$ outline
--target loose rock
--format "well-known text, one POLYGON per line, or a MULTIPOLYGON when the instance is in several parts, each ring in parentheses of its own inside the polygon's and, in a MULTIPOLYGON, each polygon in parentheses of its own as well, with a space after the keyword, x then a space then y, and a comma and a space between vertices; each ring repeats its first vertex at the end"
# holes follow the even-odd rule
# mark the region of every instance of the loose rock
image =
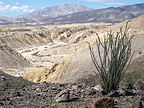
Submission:
POLYGON ((10 92, 12 93, 8 94, 9 95, 6 97, 11 98, 15 97, 20 96, 20 93, 18 92, 10 92))
POLYGON ((108 97, 119 97, 120 96, 119 92, 115 91, 111 92, 108 94, 108 97))
POLYGON ((141 99, 139 99, 135 101, 134 100, 132 108, 143 108, 143 103, 142 105, 141 99))
POLYGON ((1 101, 0 104, 0 108, 4 108, 4 105, 1 101))
POLYGON ((102 91, 101 85, 95 85, 97 86, 94 87, 92 88, 98 91, 102 91))
POLYGON ((136 82, 133 87, 137 90, 144 90, 144 83, 140 80, 136 82))
POLYGON ((66 102, 70 101, 70 95, 69 97, 70 94, 68 90, 64 90, 62 91, 58 94, 56 95, 55 100, 57 102, 66 102))

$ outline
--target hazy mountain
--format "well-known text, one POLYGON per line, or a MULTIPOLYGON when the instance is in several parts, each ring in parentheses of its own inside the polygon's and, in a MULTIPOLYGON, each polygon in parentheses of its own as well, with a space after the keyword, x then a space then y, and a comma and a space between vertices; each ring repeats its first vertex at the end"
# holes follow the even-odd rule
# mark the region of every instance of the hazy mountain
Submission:
POLYGON ((140 4, 130 5, 125 6, 117 7, 113 8, 115 7, 113 7, 101 9, 93 10, 85 12, 74 13, 69 15, 61 16, 54 19, 42 18, 41 19, 42 22, 59 23, 79 23, 96 22, 101 22, 116 23, 121 22, 125 20, 134 18, 144 14, 144 3, 140 4))
POLYGON ((60 16, 65 15, 66 15, 79 12, 83 12, 93 10, 90 8, 85 6, 73 4, 65 4, 63 5, 55 6, 41 9, 34 11, 28 14, 22 15, 19 17, 51 17, 51 18, 60 16))
POLYGON ((129 5, 117 7, 112 7, 100 9, 93 10, 93 9, 83 6, 80 5, 68 4, 57 6, 45 8, 32 12, 28 14, 22 15, 17 18, 13 19, 0 19, 0 23, 1 25, 6 24, 45 24, 57 24, 76 23, 80 23, 97 22, 116 23, 118 23, 124 21, 128 19, 132 19, 139 16, 144 14, 144 3, 140 3, 142 4, 129 5))

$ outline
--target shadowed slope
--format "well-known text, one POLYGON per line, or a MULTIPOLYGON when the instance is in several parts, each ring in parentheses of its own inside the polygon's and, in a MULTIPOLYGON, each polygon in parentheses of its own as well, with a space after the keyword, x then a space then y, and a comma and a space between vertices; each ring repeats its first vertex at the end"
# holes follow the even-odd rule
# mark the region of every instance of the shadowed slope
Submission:
POLYGON ((14 50, 9 47, 10 46, 4 45, 0 45, 0 67, 3 68, 8 68, 6 69, 11 68, 24 68, 30 66, 30 62, 26 60, 23 56, 14 50))

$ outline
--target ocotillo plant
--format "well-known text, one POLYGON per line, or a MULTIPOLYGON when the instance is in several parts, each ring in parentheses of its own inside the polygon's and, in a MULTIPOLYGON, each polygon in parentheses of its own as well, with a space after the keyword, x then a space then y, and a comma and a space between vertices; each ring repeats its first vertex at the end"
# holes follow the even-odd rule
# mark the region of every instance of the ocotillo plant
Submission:
POLYGON ((128 23, 127 23, 125 28, 123 31, 121 27, 120 30, 120 32, 115 33, 111 31, 107 33, 107 37, 106 35, 103 40, 101 39, 100 38, 98 34, 97 35, 97 40, 96 38, 97 46, 98 57, 96 59, 95 53, 92 46, 88 43, 89 44, 89 48, 92 61, 94 65, 97 70, 100 77, 100 82, 101 86, 105 92, 106 93, 110 92, 110 91, 118 89, 121 79, 122 79, 127 68, 124 67, 129 64, 133 55, 132 51, 131 50, 131 41, 133 37, 134 36, 129 36, 128 29, 129 31, 128 23))

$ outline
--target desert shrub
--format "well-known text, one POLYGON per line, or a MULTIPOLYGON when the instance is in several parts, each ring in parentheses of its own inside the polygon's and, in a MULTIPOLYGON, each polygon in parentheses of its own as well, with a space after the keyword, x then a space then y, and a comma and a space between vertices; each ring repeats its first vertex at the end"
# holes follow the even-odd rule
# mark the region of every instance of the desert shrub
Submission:
POLYGON ((97 70, 100 77, 100 83, 102 88, 105 92, 106 93, 110 92, 110 91, 118 89, 120 82, 122 79, 126 70, 125 66, 130 63, 131 59, 133 54, 131 50, 131 41, 133 36, 131 37, 130 37, 128 32, 129 28, 126 23, 126 25, 126 26, 123 32, 122 28, 120 28, 120 32, 115 33, 111 31, 107 33, 107 34, 102 41, 102 38, 101 40, 98 34, 97 35, 97 40, 96 38, 97 45, 97 49, 98 57, 95 56, 95 53, 92 46, 88 43, 89 44, 89 48, 92 61, 96 69, 97 70))
POLYGON ((87 75, 82 77, 76 80, 78 81, 75 82, 80 83, 85 83, 87 85, 92 86, 96 86, 94 85, 99 84, 99 75, 97 74, 98 75, 93 74, 89 74, 87 75))
POLYGON ((133 87, 133 86, 137 80, 141 79, 142 81, 143 79, 140 73, 139 73, 135 71, 131 71, 133 72, 129 72, 125 74, 121 82, 121 85, 129 85, 127 86, 133 87))

